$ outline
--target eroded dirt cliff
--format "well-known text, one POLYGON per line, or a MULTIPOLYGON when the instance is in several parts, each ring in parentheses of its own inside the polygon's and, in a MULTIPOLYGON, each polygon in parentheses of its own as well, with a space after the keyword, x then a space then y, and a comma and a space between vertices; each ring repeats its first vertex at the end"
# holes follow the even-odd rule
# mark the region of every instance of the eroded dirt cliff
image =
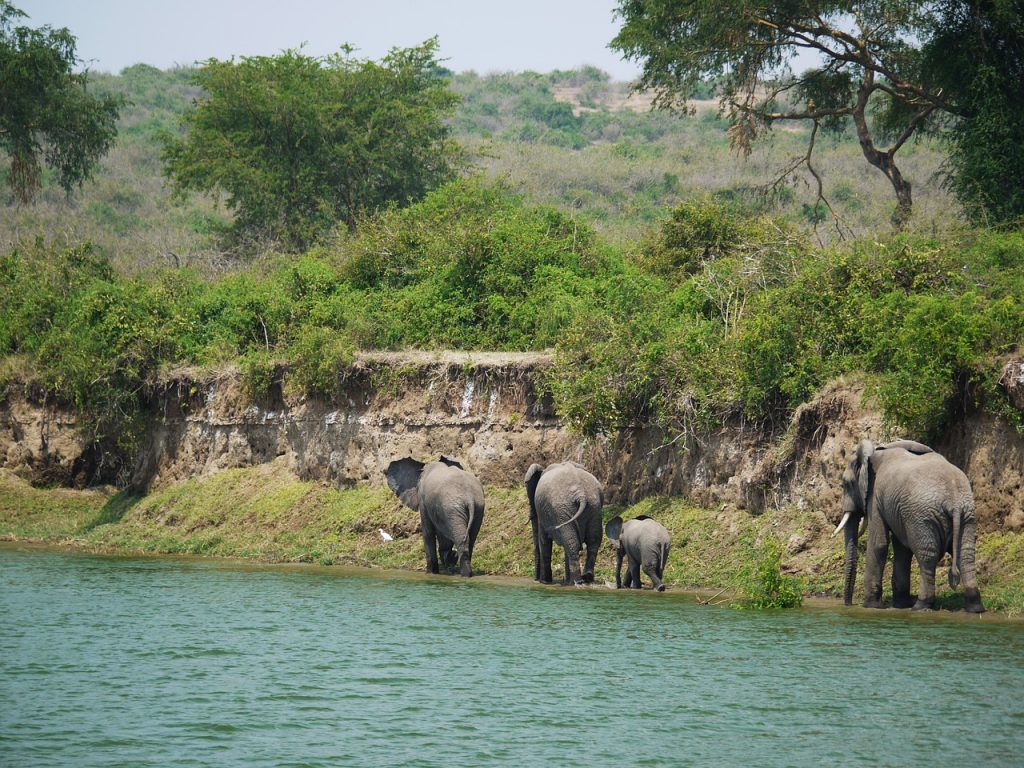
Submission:
MULTIPOLYGON (((705 434, 678 435, 645 426, 605 437, 581 440, 563 425, 535 383, 551 358, 542 354, 442 353, 363 354, 345 374, 337 398, 308 398, 274 387, 266 398, 251 403, 235 370, 209 376, 183 370, 164 382, 152 402, 151 425, 132 466, 121 477, 140 490, 159 488, 188 478, 283 459, 296 477, 338 486, 384 482, 383 471, 392 459, 410 455, 426 460, 442 453, 457 457, 487 484, 518 487, 529 464, 574 459, 586 464, 604 484, 609 501, 632 502, 651 495, 684 495, 707 507, 730 506, 756 515, 771 507, 793 504, 816 513, 824 526, 839 516, 839 479, 852 448, 864 436, 880 441, 901 436, 887 432, 879 413, 864 402, 863 384, 838 381, 795 412, 789 424, 772 430, 736 425, 705 434)), ((1024 438, 1004 420, 977 412, 961 419, 935 447, 965 471, 973 483, 982 531, 1024 529, 1024 438)), ((38 482, 84 483, 91 463, 73 415, 15 392, 0 408, 0 463, 38 482)), ((1024 362, 1008 363, 1003 382, 1011 398, 1024 396, 1024 362)))

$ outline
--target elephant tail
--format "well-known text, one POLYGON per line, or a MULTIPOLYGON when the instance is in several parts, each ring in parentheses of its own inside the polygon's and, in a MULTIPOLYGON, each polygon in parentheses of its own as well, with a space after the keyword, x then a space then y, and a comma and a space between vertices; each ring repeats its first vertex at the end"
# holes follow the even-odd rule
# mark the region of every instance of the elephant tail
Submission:
POLYGON ((587 501, 585 497, 581 497, 578 504, 578 508, 575 514, 568 520, 554 527, 558 529, 570 524, 578 520, 585 510, 587 505, 587 501))
POLYGON ((950 566, 948 577, 948 582, 950 587, 954 588, 960 583, 960 546, 961 524, 965 511, 962 506, 953 510, 952 519, 953 526, 951 554, 952 560, 950 566))
POLYGON ((659 556, 659 574, 663 574, 665 565, 667 561, 668 551, 670 546, 668 542, 663 542, 660 547, 659 556))

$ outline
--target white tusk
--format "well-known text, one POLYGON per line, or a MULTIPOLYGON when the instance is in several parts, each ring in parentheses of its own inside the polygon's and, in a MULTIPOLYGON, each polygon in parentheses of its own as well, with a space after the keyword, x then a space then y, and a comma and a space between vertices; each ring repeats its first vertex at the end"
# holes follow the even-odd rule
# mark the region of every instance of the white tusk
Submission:
POLYGON ((867 518, 863 517, 861 520, 858 535, 858 537, 862 537, 867 527, 867 518))
POLYGON ((849 520, 851 512, 847 511, 844 514, 841 520, 834 531, 831 535, 832 538, 842 530, 849 520))

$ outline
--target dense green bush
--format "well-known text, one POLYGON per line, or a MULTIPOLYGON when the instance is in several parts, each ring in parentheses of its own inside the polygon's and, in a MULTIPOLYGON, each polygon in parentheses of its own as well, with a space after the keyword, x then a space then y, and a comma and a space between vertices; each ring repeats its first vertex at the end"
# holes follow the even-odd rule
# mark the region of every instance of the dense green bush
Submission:
POLYGON ((705 198, 683 204, 642 240, 634 257, 626 259, 572 217, 549 208, 528 206, 504 187, 473 178, 450 184, 409 208, 385 211, 331 246, 296 256, 271 256, 243 270, 209 281, 187 269, 159 270, 139 277, 124 277, 90 247, 62 249, 35 242, 0 258, 0 355, 21 361, 26 374, 86 416, 98 436, 129 437, 162 368, 179 364, 240 364, 249 396, 259 399, 276 383, 330 397, 357 349, 394 348, 526 350, 556 348, 546 384, 562 417, 584 435, 652 422, 675 432, 697 431, 733 418, 778 422, 837 375, 864 371, 888 418, 911 436, 927 440, 941 431, 965 396, 999 411, 1004 405, 995 373, 999 356, 1014 351, 1024 336, 1024 233, 969 231, 949 241, 907 236, 814 250, 782 224, 729 203, 705 198))
POLYGON ((934 438, 944 427, 962 395, 997 408, 1002 398, 992 374, 997 356, 1013 351, 1024 336, 1024 234, 967 233, 957 242, 905 237, 813 251, 769 220, 734 213, 711 202, 682 205, 644 244, 636 262, 644 268, 649 288, 634 301, 633 315, 622 320, 606 305, 593 317, 581 317, 560 339, 549 385, 561 414, 586 434, 613 430, 641 420, 658 423, 670 430, 683 431, 738 416, 759 422, 782 418, 836 376, 856 371, 866 371, 889 421, 921 439, 934 438))

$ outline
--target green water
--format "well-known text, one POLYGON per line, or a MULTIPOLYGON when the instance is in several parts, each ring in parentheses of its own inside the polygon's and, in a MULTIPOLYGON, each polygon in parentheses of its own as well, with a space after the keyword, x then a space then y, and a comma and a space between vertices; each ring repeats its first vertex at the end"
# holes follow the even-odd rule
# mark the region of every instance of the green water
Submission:
POLYGON ((684 594, 543 587, 503 581, 332 569, 256 567, 200 560, 95 556, 0 546, 0 766, 582 766, 1019 765, 1024 747, 1024 624, 983 617, 874 612, 836 607, 783 612, 750 612, 700 605, 684 594))

